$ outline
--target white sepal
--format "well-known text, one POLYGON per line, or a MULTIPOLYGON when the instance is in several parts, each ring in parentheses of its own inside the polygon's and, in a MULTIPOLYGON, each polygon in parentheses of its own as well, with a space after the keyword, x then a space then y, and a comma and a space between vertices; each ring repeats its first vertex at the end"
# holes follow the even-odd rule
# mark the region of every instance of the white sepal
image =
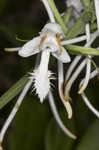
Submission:
POLYGON ((63 63, 67 63, 71 61, 71 59, 66 50, 63 46, 62 49, 62 53, 60 55, 59 51, 58 51, 54 53, 51 54, 63 63))
POLYGON ((35 37, 37 38, 34 38, 25 44, 24 45, 21 49, 21 50, 18 51, 18 54, 23 57, 27 57, 35 54, 39 52, 39 45, 41 38, 39 37, 35 37))

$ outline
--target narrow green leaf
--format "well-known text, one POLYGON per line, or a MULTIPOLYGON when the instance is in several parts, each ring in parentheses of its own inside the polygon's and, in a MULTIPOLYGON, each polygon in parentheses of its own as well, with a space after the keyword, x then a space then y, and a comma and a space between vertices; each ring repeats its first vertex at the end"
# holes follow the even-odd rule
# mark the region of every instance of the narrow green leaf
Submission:
POLYGON ((68 8, 62 17, 65 25, 67 25, 71 16, 72 10, 71 8, 68 8))
POLYGON ((89 54, 90 55, 99 56, 99 50, 94 48, 88 48, 80 46, 74 45, 66 45, 65 48, 70 51, 74 53, 78 53, 76 54, 80 53, 78 54, 88 55, 89 54))
POLYGON ((26 75, 24 76, 15 84, 3 95, 0 97, 0 109, 1 109, 9 102, 21 91, 28 80, 28 78, 26 75))

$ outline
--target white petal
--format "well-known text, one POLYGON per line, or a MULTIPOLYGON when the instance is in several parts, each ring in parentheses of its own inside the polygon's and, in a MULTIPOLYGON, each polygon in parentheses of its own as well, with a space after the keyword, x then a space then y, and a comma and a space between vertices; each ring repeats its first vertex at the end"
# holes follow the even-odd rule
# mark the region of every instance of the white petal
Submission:
POLYGON ((23 57, 27 57, 35 54, 39 52, 39 46, 41 38, 39 37, 35 37, 37 38, 34 38, 30 41, 25 44, 24 45, 21 49, 22 50, 19 50, 18 54, 23 57))
POLYGON ((71 60, 71 59, 64 47, 62 47, 62 52, 63 53, 59 54, 59 51, 51 54, 54 55, 52 56, 56 57, 56 58, 64 63, 70 62, 71 60))

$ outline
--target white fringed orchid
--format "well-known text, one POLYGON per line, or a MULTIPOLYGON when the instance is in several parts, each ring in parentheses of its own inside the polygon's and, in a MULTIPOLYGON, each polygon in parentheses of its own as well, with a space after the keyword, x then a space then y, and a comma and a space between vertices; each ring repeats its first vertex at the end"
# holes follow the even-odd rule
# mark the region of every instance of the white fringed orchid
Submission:
POLYGON ((51 53, 52 55, 63 63, 71 62, 70 61, 70 57, 67 52, 65 48, 62 46, 61 45, 61 40, 64 36, 64 35, 61 28, 59 24, 55 23, 49 23, 44 26, 45 27, 41 30, 40 35, 40 36, 34 38, 30 41, 25 44, 20 48, 12 48, 12 51, 18 51, 18 54, 23 57, 28 57, 41 52, 41 59, 39 67, 34 70, 33 73, 30 73, 33 78, 34 86, 33 90, 36 90, 36 95, 37 93, 39 97, 41 102, 43 102, 43 101, 47 95, 49 91, 50 87, 50 79, 53 79, 51 71, 48 70, 48 67, 50 55, 51 53))
MULTIPOLYGON (((65 45, 83 41, 83 40, 87 40, 87 42, 85 46, 87 47, 91 46, 92 43, 99 34, 97 30, 91 37, 89 25, 86 25, 86 35, 81 36, 76 38, 64 41, 60 41, 64 38, 64 34, 59 24, 56 23, 55 20, 54 16, 49 5, 48 0, 41 0, 43 3, 47 11, 50 21, 50 23, 46 24, 37 37, 34 38, 25 44, 21 47, 9 49, 4 49, 7 51, 18 51, 18 54, 23 57, 28 57, 34 55, 38 53, 41 53, 41 57, 39 65, 34 69, 32 73, 30 73, 29 81, 28 81, 20 95, 13 109, 0 132, 0 150, 2 150, 2 144, 5 133, 19 108, 25 96, 32 84, 33 84, 33 91, 36 90, 36 93, 40 99, 41 104, 48 94, 48 96, 49 101, 51 108, 51 109, 56 120, 61 129, 69 136, 74 139, 76 139, 76 136, 71 133, 64 125, 60 118, 55 105, 53 96, 51 90, 51 81, 49 81, 56 78, 54 76, 53 78, 53 73, 48 69, 49 59, 50 59, 50 55, 53 55, 58 61, 58 84, 59 94, 62 101, 66 109, 68 114, 68 118, 72 118, 72 109, 69 101, 70 97, 69 95, 71 87, 73 83, 76 79, 86 64, 86 74, 80 85, 79 93, 82 97, 85 103, 93 112, 98 118, 99 116, 99 112, 92 106, 88 100, 88 99, 84 92, 88 84, 89 80, 98 74, 98 70, 94 70, 96 71, 91 73, 91 64, 89 59, 87 58, 83 60, 79 66, 75 71, 71 77, 71 75, 75 67, 78 63, 81 58, 81 56, 76 56, 75 60, 72 62, 67 72, 65 81, 66 81, 65 93, 63 93, 64 74, 63 71, 63 63, 67 63, 71 61, 70 57, 67 52, 65 48, 63 46, 65 45)), ((72 1, 73 0, 67 0, 67 6, 71 5, 75 8, 78 13, 82 10, 82 6, 79 0, 78 0, 76 4, 76 0, 72 1)), ((99 6, 97 4, 99 3, 98 0, 94 0, 95 2, 96 14, 98 26, 99 26, 99 15, 98 10, 99 6)))
POLYGON ((40 36, 37 37, 32 39, 32 40, 26 43, 23 47, 18 49, 18 54, 23 57, 28 57, 32 55, 36 54, 40 52, 46 51, 46 49, 50 53, 55 57, 64 63, 70 62, 70 58, 68 54, 64 48, 65 47, 61 47, 61 40, 64 36, 64 35, 61 28, 59 24, 55 23, 49 23, 47 24, 46 24, 40 33, 40 36))
MULTIPOLYGON (((52 97, 51 90, 50 91, 51 84, 50 80, 53 79, 55 79, 52 72, 48 70, 48 66, 50 57, 50 53, 62 63, 65 63, 70 62, 70 57, 66 51, 64 47, 61 46, 61 40, 64 36, 64 35, 61 29, 60 25, 59 25, 55 23, 49 23, 47 24, 46 24, 40 33, 40 36, 37 37, 28 42, 21 47, 17 48, 12 48, 11 51, 18 51, 18 54, 23 57, 28 57, 41 52, 41 58, 40 63, 33 71, 30 75, 29 80, 25 86, 16 103, 15 106, 12 111, 5 123, 0 133, 0 143, 2 144, 3 139, 6 132, 6 131, 15 115, 25 96, 27 92, 33 83, 33 91, 36 90, 36 93, 40 99, 40 102, 44 102, 43 101, 47 95, 48 95, 51 107, 52 107, 52 111, 54 115, 57 122, 62 129, 66 134, 72 138, 76 138, 64 125, 61 120, 59 116, 55 105, 52 97)), ((2 149, 2 145, 0 148, 2 149)))
POLYGON ((70 62, 70 58, 68 54, 64 48, 64 47, 61 46, 61 40, 63 37, 64 36, 60 26, 58 24, 54 23, 49 23, 47 24, 46 24, 40 33, 40 36, 37 37, 32 39, 32 40, 26 43, 23 47, 18 49, 18 54, 23 57, 27 57, 35 54, 41 52, 41 58, 40 65, 32 72, 34 73, 30 73, 33 78, 34 85, 34 89, 32 90, 36 90, 36 95, 37 93, 39 97, 41 102, 43 102, 43 101, 47 95, 49 91, 51 83, 50 84, 50 79, 53 79, 51 71, 48 70, 49 59, 50 57, 50 53, 59 60, 63 63, 65 63, 70 62))

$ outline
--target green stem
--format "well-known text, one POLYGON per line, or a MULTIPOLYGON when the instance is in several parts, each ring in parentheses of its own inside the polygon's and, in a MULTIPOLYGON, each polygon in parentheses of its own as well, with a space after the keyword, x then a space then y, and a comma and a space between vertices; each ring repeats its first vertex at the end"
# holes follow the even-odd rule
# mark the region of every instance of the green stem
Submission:
POLYGON ((67 50, 77 54, 79 53, 80 54, 86 55, 91 54, 89 55, 99 56, 99 50, 94 48, 87 48, 82 46, 72 45, 66 45, 65 47, 67 50))
POLYGON ((65 25, 67 25, 70 19, 71 13, 72 13, 72 9, 70 8, 68 8, 62 17, 63 20, 65 25))

